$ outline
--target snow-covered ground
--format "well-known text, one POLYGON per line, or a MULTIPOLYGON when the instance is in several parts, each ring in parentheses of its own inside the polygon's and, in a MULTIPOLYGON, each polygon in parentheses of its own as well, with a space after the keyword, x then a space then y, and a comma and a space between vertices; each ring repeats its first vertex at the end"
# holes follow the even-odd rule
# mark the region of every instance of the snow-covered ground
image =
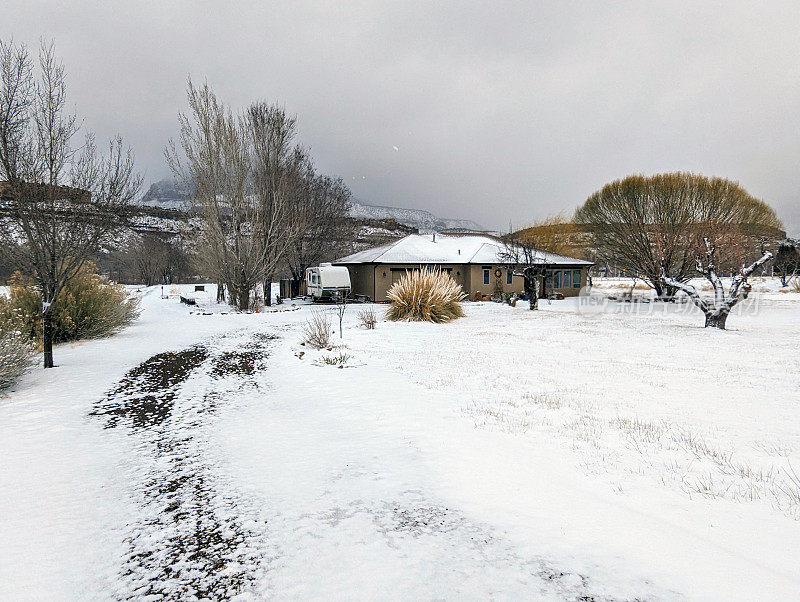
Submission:
POLYGON ((334 308, 283 304, 266 313, 238 314, 212 304, 213 290, 189 308, 155 287, 143 291, 141 320, 115 338, 56 348, 57 370, 32 370, 0 404, 0 599, 110 599, 151 595, 297 599, 629 599, 753 600, 797 598, 800 585, 800 331, 800 294, 760 293, 732 314, 726 331, 701 329, 703 315, 689 304, 608 302, 603 296, 542 303, 538 312, 491 303, 466 303, 467 318, 445 325, 380 322, 374 331, 358 327, 358 304, 346 310, 343 349, 316 351, 300 345, 300 328, 312 311, 334 312, 334 308), (342 369, 322 361, 348 355, 342 369))

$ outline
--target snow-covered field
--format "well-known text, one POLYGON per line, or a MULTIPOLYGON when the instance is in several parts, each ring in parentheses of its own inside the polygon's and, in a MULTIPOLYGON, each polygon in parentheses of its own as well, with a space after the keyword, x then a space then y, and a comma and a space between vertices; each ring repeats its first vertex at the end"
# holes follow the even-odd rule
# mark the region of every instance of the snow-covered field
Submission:
POLYGON ((305 599, 529 599, 752 600, 797 599, 800 587, 800 294, 763 292, 733 312, 726 331, 702 329, 702 314, 688 304, 607 302, 600 285, 597 298, 544 302, 538 312, 491 303, 465 303, 467 317, 447 325, 380 322, 374 331, 358 327, 358 304, 346 311, 343 349, 316 351, 300 345, 300 328, 314 307, 282 305, 267 313, 237 314, 210 304, 212 290, 195 309, 161 297, 160 286, 143 290, 141 320, 115 338, 56 348, 57 370, 29 372, 0 405, 0 599, 111 599, 152 596, 305 599), (342 369, 322 361, 343 353, 348 357, 342 369))

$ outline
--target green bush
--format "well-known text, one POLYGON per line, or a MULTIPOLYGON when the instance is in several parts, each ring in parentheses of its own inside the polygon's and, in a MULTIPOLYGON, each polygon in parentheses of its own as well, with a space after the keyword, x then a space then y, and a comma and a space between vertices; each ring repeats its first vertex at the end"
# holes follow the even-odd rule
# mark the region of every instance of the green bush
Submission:
MULTIPOLYGON (((139 315, 138 301, 129 297, 123 286, 108 281, 96 273, 94 264, 88 262, 61 292, 52 307, 53 343, 109 336, 131 323, 139 315)), ((17 271, 9 281, 10 289, 8 298, 0 298, 0 330, 17 329, 40 347, 42 340, 42 324, 41 295, 32 278, 23 276, 17 271)))
POLYGON ((460 303, 465 297, 460 285, 453 280, 449 274, 426 266, 420 270, 406 272, 397 283, 392 286, 387 295, 391 304, 386 316, 391 321, 427 321, 439 323, 465 316, 460 303))

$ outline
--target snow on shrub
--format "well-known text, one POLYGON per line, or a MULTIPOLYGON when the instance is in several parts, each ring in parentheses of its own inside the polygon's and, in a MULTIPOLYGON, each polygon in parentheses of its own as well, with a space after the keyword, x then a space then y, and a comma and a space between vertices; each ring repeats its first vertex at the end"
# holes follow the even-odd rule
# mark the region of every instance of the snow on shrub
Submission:
MULTIPOLYGON (((94 264, 88 262, 60 293, 52 308, 53 338, 54 343, 110 336, 131 323, 139 314, 138 300, 130 298, 123 286, 111 282, 96 273, 94 264)), ((10 288, 8 298, 0 298, 0 323, 13 324, 27 338, 41 345, 42 329, 41 295, 32 278, 24 276, 17 271, 9 281, 10 288)))
POLYGON ((454 281, 448 273, 425 266, 420 270, 406 272, 397 283, 392 286, 387 295, 391 304, 386 317, 394 321, 428 321, 438 323, 447 322, 465 315, 459 302, 466 297, 459 284, 454 281))
POLYGON ((12 330, 5 331, 0 328, 0 390, 10 387, 32 362, 32 350, 30 342, 23 337, 18 331, 12 330))
POLYGON ((332 327, 330 318, 323 311, 313 311, 311 318, 303 326, 303 343, 307 344, 315 349, 320 349, 329 347, 331 342, 332 332, 332 327))

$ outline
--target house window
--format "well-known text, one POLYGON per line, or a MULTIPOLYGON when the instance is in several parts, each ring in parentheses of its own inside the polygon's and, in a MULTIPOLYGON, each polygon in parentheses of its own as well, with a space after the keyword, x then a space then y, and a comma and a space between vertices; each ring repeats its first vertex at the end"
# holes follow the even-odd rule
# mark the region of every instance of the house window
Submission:
POLYGON ((484 269, 483 272, 483 284, 485 285, 489 285, 490 283, 490 269, 484 269))
POLYGON ((573 273, 573 288, 580 288, 581 286, 581 281, 582 277, 581 270, 574 270, 573 273))
POLYGON ((513 272, 511 269, 507 269, 507 274, 506 283, 510 286, 513 282, 513 272))
POLYGON ((553 289, 557 289, 561 288, 561 280, 562 272, 557 270, 553 272, 553 289))
POLYGON ((562 287, 565 288, 571 288, 572 284, 572 270, 563 270, 562 287))

